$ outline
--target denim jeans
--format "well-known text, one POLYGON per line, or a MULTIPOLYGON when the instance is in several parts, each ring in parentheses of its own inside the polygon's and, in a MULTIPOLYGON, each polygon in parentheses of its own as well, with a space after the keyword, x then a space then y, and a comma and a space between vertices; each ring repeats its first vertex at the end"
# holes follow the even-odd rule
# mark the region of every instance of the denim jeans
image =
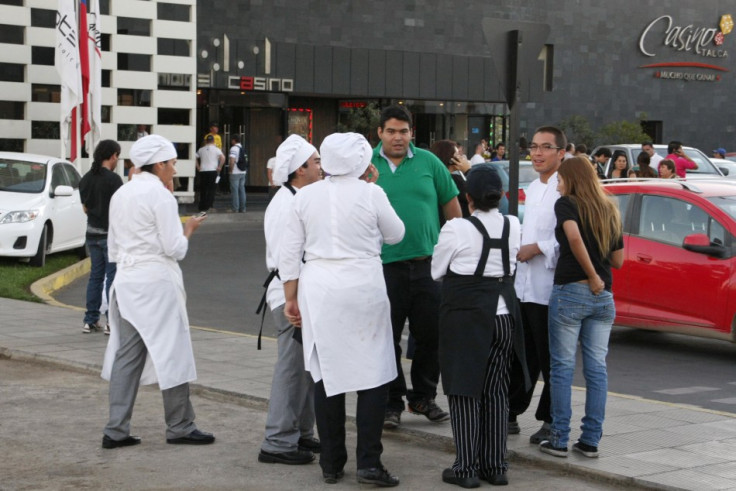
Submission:
POLYGON ((549 332, 551 367, 551 409, 552 419, 550 443, 556 447, 567 447, 569 439, 571 414, 571 387, 575 368, 577 345, 580 340, 586 389, 585 415, 582 420, 580 442, 597 447, 601 438, 607 394, 607 381, 606 358, 611 327, 615 317, 615 309, 612 292, 605 290, 598 295, 593 295, 586 283, 570 283, 562 285, 554 285, 549 304, 549 332))
POLYGON ((109 289, 114 279, 116 271, 116 263, 108 262, 107 243, 107 237, 102 238, 87 238, 86 243, 91 263, 91 267, 86 295, 86 310, 84 318, 84 324, 94 324, 100 319, 100 307, 102 302, 103 286, 105 295, 108 299, 109 289))
POLYGON ((230 181, 230 185, 232 205, 232 211, 239 212, 244 212, 246 205, 245 182, 246 173, 238 174, 234 173, 229 175, 230 181))

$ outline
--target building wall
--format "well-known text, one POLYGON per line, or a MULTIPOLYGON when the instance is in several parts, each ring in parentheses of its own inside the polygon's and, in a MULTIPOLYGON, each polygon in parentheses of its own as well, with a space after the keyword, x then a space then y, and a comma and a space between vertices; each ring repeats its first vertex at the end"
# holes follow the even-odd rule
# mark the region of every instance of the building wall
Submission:
MULTIPOLYGON (((407 87, 416 98, 497 102, 504 96, 497 88, 503 71, 492 60, 495 48, 487 44, 483 31, 483 20, 493 18, 519 22, 542 22, 551 26, 548 42, 554 46, 553 91, 542 95, 539 101, 522 106, 522 134, 531 132, 537 125, 554 123, 576 114, 586 117, 594 129, 612 121, 631 120, 644 116, 649 120, 662 121, 664 141, 675 138, 707 150, 720 146, 736 147, 736 127, 730 119, 736 108, 732 97, 736 49, 736 32, 727 35, 721 48, 709 43, 707 48, 725 50, 729 57, 717 58, 695 54, 693 50, 665 46, 665 25, 662 21, 651 30, 646 43, 656 56, 647 58, 638 47, 640 36, 650 22, 663 15, 671 15, 674 29, 682 28, 687 38, 687 25, 697 29, 717 28, 721 14, 736 14, 735 0, 628 0, 614 4, 590 0, 466 1, 461 4, 431 0, 394 1, 388 9, 369 2, 326 3, 316 0, 269 2, 253 0, 235 4, 217 1, 200 14, 199 50, 210 49, 212 40, 226 34, 230 40, 231 69, 241 74, 266 75, 264 40, 268 38, 275 52, 268 76, 283 78, 299 75, 294 82, 295 94, 361 97, 380 89, 381 85, 407 87), (644 64, 665 62, 704 63, 720 66, 724 71, 693 68, 641 69, 644 64), (654 77, 659 70, 690 74, 720 75, 720 80, 712 82, 654 77), (484 84, 482 95, 462 91, 453 84, 461 76, 472 79, 481 73, 484 84), (386 67, 383 75, 372 78, 373 64, 386 67), (235 60, 243 62, 238 70, 235 60)), ((206 71, 212 60, 199 57, 198 72, 206 71)), ((404 97, 393 91, 385 91, 386 97, 404 97)))
MULTIPOLYGON (((103 86, 103 106, 110 119, 102 124, 102 138, 119 140, 122 148, 122 157, 126 158, 135 137, 134 126, 146 123, 149 132, 163 135, 176 143, 180 151, 177 169, 179 177, 193 177, 194 165, 196 114, 196 0, 166 0, 166 4, 184 5, 189 8, 189 21, 158 20, 158 2, 151 0, 109 0, 106 5, 109 10, 100 20, 102 35, 109 38, 109 51, 102 52, 102 69, 110 72, 109 86, 103 86), (122 70, 118 65, 120 53, 150 56, 150 71, 122 70), (129 19, 144 19, 150 21, 150 35, 134 35, 122 33, 118 22, 120 18, 129 19), (172 56, 159 54, 157 38, 169 40, 183 40, 189 48, 187 52, 172 56), (159 89, 161 74, 174 74, 166 79, 169 85, 189 80, 189 87, 185 90, 171 90, 159 89), (150 91, 150 105, 137 105, 128 90, 150 91), (159 116, 167 114, 165 121, 159 121, 159 116)), ((58 130, 60 107, 57 99, 47 102, 33 101, 33 87, 40 85, 59 86, 60 80, 53 64, 53 52, 56 42, 56 31, 53 25, 40 27, 32 25, 32 10, 36 9, 41 18, 55 19, 56 3, 48 0, 26 0, 24 6, 0 5, 0 15, 3 24, 22 27, 24 31, 24 44, 0 44, 0 62, 24 65, 23 81, 16 82, 0 82, 0 98, 4 101, 20 102, 24 105, 22 119, 7 119, 8 114, 0 115, 0 146, 20 140, 23 151, 58 156, 61 152, 58 130), (51 51, 51 65, 33 64, 33 52, 39 48, 47 54, 51 51), (33 129, 39 127, 53 130, 41 134, 33 129)), ((193 179, 189 179, 185 189, 177 193, 184 201, 193 198, 193 179)), ((83 173, 89 168, 90 159, 81 159, 76 164, 83 173)))

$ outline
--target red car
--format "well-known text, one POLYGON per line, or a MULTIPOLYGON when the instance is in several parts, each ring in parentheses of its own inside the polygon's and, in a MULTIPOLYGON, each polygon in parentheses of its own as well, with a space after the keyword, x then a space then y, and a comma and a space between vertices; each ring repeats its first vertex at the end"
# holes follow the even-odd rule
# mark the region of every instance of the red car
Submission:
POLYGON ((637 328, 673 332, 736 342, 736 215, 736 184, 732 181, 666 180, 662 179, 605 184, 605 189, 615 196, 623 218, 625 258, 622 268, 613 272, 613 289, 617 312, 615 324, 637 328))

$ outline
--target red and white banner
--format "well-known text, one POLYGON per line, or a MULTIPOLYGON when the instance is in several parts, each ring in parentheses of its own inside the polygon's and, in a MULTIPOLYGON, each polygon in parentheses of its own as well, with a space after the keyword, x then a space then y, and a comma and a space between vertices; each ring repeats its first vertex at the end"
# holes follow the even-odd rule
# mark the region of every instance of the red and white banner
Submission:
MULTIPOLYGON (((89 62, 89 40, 87 22, 87 0, 80 0, 79 5, 79 37, 80 41, 79 46, 79 61, 81 76, 82 98, 82 104, 81 111, 73 113, 73 123, 72 162, 77 154, 75 132, 80 126, 80 121, 77 120, 76 115, 81 113, 81 137, 82 141, 90 130, 89 111, 88 99, 90 79, 89 62)), ((94 148, 87 148, 90 154, 93 152, 94 148)))
POLYGON ((101 45, 101 18, 99 6, 99 0, 89 0, 89 10, 87 15, 88 33, 89 75, 89 98, 88 102, 89 112, 89 118, 91 125, 91 130, 87 137, 87 150, 91 154, 101 138, 101 131, 102 121, 101 117, 102 97, 102 93, 101 78, 102 74, 101 45))
MULTIPOLYGON (((61 97, 60 130, 62 146, 62 158, 66 158, 65 147, 69 137, 69 127, 72 120, 72 114, 82 100, 82 94, 79 55, 79 41, 75 8, 75 0, 58 0, 58 8, 56 18, 56 33, 55 66, 61 80, 61 97)), ((72 140, 73 155, 72 160, 76 158, 75 139, 73 135, 72 140)))

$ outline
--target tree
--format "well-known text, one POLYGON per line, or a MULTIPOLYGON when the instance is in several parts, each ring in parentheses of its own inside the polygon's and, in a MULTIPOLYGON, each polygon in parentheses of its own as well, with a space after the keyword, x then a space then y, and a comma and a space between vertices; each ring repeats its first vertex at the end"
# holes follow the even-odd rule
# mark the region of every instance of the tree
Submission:
POLYGON ((640 121, 627 121, 615 121, 602 126, 598 133, 597 139, 600 144, 635 143, 643 143, 651 140, 650 136, 644 132, 640 121))
POLYGON ((353 132, 363 134, 371 143, 375 138, 375 131, 378 126, 380 119, 380 111, 376 102, 372 102, 362 107, 355 107, 350 109, 345 116, 341 117, 337 127, 337 132, 353 132))
POLYGON ((576 144, 584 144, 590 149, 594 148, 595 140, 595 135, 587 119, 580 115, 573 115, 559 122, 558 127, 564 131, 567 137, 568 141, 573 142, 576 144))

